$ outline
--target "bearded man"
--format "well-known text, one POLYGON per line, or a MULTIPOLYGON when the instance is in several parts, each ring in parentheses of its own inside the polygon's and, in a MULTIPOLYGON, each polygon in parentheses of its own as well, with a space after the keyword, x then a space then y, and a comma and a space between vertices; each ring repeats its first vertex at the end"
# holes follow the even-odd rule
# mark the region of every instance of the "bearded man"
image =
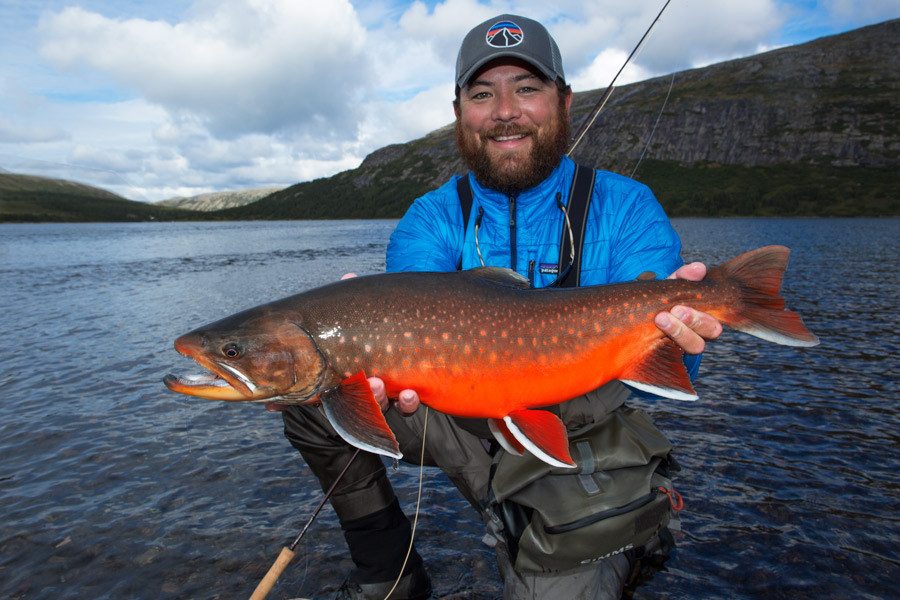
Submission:
MULTIPOLYGON (((456 64, 456 144, 471 172, 415 200, 391 236, 387 251, 387 271, 448 271, 486 266, 511 268, 527 278, 533 287, 607 284, 649 276, 702 279, 706 268, 700 263, 683 266, 678 236, 648 187, 612 173, 579 167, 564 155, 570 139, 569 111, 572 99, 555 41, 541 24, 522 16, 502 15, 476 26, 463 40, 456 64), (575 227, 570 209, 577 199, 584 208, 575 227)), ((455 418, 431 411, 423 442, 424 413, 414 390, 405 390, 396 398, 386 399, 382 380, 369 379, 406 460, 417 461, 424 449, 424 464, 441 468, 485 521, 485 542, 495 547, 506 598, 618 598, 640 558, 667 547, 671 489, 671 444, 643 412, 625 405, 632 390, 616 380, 587 395, 550 407, 565 422, 577 469, 555 469, 527 454, 519 456, 496 444, 485 420, 455 418)), ((410 523, 400 507, 380 457, 361 452, 331 498, 356 567, 335 598, 384 598, 397 582, 390 599, 425 599, 432 593, 422 557, 411 546, 410 523)), ((283 411, 285 433, 327 490, 354 453, 316 407, 292 406, 283 411)), ((710 316, 681 305, 656 316, 656 325, 683 349, 689 374, 696 375, 704 343, 718 336, 722 326, 710 316)))

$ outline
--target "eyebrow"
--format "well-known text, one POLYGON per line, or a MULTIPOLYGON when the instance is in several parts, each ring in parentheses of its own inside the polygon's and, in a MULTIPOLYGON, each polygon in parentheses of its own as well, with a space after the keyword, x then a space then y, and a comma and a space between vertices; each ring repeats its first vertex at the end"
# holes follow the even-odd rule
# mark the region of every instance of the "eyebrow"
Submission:
MULTIPOLYGON (((544 80, 534 73, 522 73, 512 78, 512 83, 518 83, 522 81, 535 79, 542 81, 544 80)), ((481 85, 491 87, 495 84, 491 81, 487 80, 475 80, 467 84, 469 88, 481 85)))

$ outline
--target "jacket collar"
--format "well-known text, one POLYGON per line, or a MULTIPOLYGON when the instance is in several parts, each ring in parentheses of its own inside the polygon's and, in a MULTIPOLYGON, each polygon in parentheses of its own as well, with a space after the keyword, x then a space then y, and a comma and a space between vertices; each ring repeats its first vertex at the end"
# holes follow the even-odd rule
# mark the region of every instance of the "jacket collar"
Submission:
MULTIPOLYGON (((568 156, 563 156, 560 162, 550 175, 537 185, 521 192, 515 197, 517 206, 523 207, 536 203, 543 203, 547 201, 548 194, 553 194, 557 191, 561 191, 565 194, 570 184, 574 171, 574 163, 568 156)), ((496 190, 482 186, 473 175, 469 173, 473 191, 481 204, 494 204, 504 207, 508 207, 510 197, 496 190)))

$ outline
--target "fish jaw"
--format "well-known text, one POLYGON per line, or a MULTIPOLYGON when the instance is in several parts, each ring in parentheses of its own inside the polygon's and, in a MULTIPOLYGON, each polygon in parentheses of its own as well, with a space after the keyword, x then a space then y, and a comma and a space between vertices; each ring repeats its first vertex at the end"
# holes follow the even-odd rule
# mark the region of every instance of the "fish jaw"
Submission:
POLYGON ((212 373, 198 375, 183 375, 179 376, 170 374, 165 376, 164 383, 169 389, 175 392, 207 399, 227 401, 248 401, 247 397, 228 382, 212 373))

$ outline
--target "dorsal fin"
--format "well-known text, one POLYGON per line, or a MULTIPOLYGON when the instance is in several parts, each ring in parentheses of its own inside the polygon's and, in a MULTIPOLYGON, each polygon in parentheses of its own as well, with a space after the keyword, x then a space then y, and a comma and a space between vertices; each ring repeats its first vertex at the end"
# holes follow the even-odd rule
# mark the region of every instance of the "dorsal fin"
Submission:
POLYGON ((477 267, 464 272, 470 274, 492 284, 520 289, 530 289, 531 285, 528 279, 517 272, 507 268, 486 266, 484 267, 477 267))

